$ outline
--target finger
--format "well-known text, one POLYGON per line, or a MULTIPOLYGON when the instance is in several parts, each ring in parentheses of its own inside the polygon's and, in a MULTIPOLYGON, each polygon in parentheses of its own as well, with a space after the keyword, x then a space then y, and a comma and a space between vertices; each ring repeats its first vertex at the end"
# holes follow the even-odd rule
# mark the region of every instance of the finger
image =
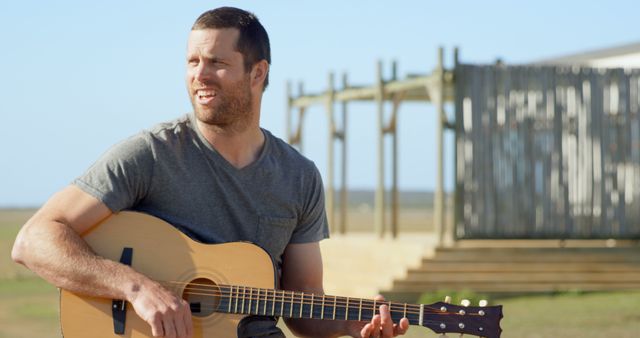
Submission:
POLYGON ((185 308, 185 311, 183 311, 184 315, 185 329, 186 329, 185 336, 188 337, 192 337, 193 333, 193 329, 192 312, 191 314, 189 303, 183 300, 185 308))
POLYGON ((167 338, 176 338, 176 330, 174 322, 174 320, 169 318, 170 319, 166 319, 163 321, 164 331, 164 337, 167 338))
POLYGON ((371 333, 373 326, 371 323, 368 323, 362 328, 360 332, 362 338, 367 338, 371 336, 371 333))
POLYGON ((407 318, 402 318, 398 324, 394 325, 394 336, 400 335, 404 335, 407 331, 409 327, 409 322, 407 318))
POLYGON ((388 305, 385 304, 380 306, 381 329, 382 333, 382 337, 392 337, 393 335, 393 322, 391 318, 389 309, 388 305))
POLYGON ((176 335, 177 337, 182 338, 187 337, 187 330, 188 322, 186 316, 188 309, 188 304, 184 299, 179 300, 175 309, 174 323, 175 327, 176 335))
POLYGON ((383 295, 378 294, 378 295, 373 298, 377 301, 385 301, 385 299, 383 295))
POLYGON ((184 338, 188 335, 185 333, 187 332, 186 328, 186 324, 184 320, 184 315, 180 315, 175 318, 174 324, 175 326, 176 337, 180 338, 184 338))
POLYGON ((161 320, 160 320, 159 316, 154 316, 153 320, 149 322, 149 323, 151 327, 153 337, 163 337, 164 335, 164 331, 161 320))
POLYGON ((371 325, 371 329, 366 337, 380 337, 380 329, 381 319, 380 315, 375 315, 372 319, 371 323, 366 325, 371 325))

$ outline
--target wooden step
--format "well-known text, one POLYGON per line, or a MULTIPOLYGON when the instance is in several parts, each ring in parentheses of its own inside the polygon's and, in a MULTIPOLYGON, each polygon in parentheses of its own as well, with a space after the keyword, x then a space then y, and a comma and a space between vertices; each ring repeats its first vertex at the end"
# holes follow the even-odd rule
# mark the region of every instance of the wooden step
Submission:
POLYGON ((547 247, 464 247, 460 248, 438 248, 432 257, 422 259, 420 266, 409 270, 403 279, 395 280, 390 290, 383 292, 386 294, 405 295, 444 290, 469 290, 477 292, 505 293, 549 292, 578 290, 589 291, 620 290, 640 289, 640 248, 634 247, 606 248, 576 247, 569 248, 547 247))
MULTIPOLYGON (((457 262, 569 262, 592 262, 596 263, 621 262, 640 263, 640 250, 628 248, 572 248, 568 249, 558 248, 501 248, 497 249, 485 248, 462 248, 457 250, 447 249, 437 249, 433 258, 438 261, 457 262)), ((430 260, 426 259, 422 261, 427 262, 430 260)))
POLYGON ((410 282, 418 282, 445 283, 456 282, 460 283, 481 282, 509 283, 514 282, 535 282, 552 283, 557 281, 581 283, 586 282, 591 283, 600 282, 602 283, 607 282, 616 283, 614 282, 636 283, 640 288, 640 271, 634 272, 614 272, 610 273, 588 272, 562 272, 558 273, 554 272, 529 272, 525 273, 515 272, 492 272, 488 273, 466 272, 455 272, 433 273, 429 272, 413 273, 409 274, 404 280, 410 282))
POLYGON ((568 283, 559 281, 542 283, 543 282, 534 283, 530 282, 514 283, 460 282, 434 283, 399 281, 393 284, 393 288, 385 293, 399 293, 403 292, 417 294, 444 290, 451 291, 457 291, 470 290, 480 293, 485 292, 498 293, 502 292, 513 293, 545 292, 572 291, 578 290, 583 291, 631 290, 635 290, 639 289, 638 283, 619 282, 611 283, 600 283, 596 282, 590 283, 568 283))
POLYGON ((465 261, 459 262, 454 261, 424 260, 421 267, 408 270, 408 274, 417 273, 465 272, 525 272, 619 272, 627 272, 640 271, 640 265, 629 263, 622 263, 618 261, 614 261, 597 264, 590 262, 529 262, 525 264, 514 262, 469 262, 465 261))

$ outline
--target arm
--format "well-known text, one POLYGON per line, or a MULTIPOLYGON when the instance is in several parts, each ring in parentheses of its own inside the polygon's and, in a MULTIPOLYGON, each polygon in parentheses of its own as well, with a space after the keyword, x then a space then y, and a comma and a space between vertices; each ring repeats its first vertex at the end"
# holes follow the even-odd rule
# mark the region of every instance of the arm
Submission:
MULTIPOLYGON (((394 337, 404 333, 408 328, 408 319, 403 319, 398 325, 392 322, 387 305, 381 305, 380 310, 381 315, 376 315, 370 323, 339 321, 321 321, 309 319, 295 319, 289 318, 285 319, 285 323, 296 335, 308 337, 337 337, 347 335, 353 337, 394 337)), ((319 295, 324 294, 322 278, 323 278, 323 271, 321 254, 318 242, 300 244, 288 244, 283 256, 281 287, 288 290, 302 291, 319 295)))
POLYGON ((95 255, 85 241, 81 238, 81 234, 111 215, 111 211, 105 204, 74 186, 69 186, 52 197, 21 229, 16 239, 12 252, 13 260, 26 266, 57 287, 81 294, 116 299, 125 299, 131 303, 139 316, 150 324, 154 336, 187 337, 191 335, 191 319, 189 308, 186 303, 153 281, 125 265, 95 255))

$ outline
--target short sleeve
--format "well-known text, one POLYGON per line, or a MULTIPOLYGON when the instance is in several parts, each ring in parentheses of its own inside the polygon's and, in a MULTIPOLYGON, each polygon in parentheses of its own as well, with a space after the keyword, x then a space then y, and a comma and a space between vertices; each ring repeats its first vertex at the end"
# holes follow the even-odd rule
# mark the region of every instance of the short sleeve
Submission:
POLYGON ((306 191, 306 197, 301 214, 298 221, 298 224, 291 237, 290 243, 301 243, 316 242, 329 237, 329 232, 327 219, 325 210, 323 184, 319 171, 314 165, 310 171, 309 177, 309 181, 303 183, 303 187, 306 191))
POLYGON ((111 211, 116 212, 134 207, 147 194, 153 173, 153 153, 149 142, 141 132, 113 146, 82 175, 75 179, 72 183, 87 193, 93 196, 105 204, 111 211))

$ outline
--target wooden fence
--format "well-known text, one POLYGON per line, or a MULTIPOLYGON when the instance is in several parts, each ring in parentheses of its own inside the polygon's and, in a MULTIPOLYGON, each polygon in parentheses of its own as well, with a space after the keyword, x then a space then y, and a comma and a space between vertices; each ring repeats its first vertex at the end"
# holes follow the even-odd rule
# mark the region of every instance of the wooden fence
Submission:
POLYGON ((640 238, 640 70, 604 69, 540 66, 489 66, 457 65, 455 72, 455 171, 456 175, 455 210, 455 230, 457 238, 616 238, 621 239, 640 238))

